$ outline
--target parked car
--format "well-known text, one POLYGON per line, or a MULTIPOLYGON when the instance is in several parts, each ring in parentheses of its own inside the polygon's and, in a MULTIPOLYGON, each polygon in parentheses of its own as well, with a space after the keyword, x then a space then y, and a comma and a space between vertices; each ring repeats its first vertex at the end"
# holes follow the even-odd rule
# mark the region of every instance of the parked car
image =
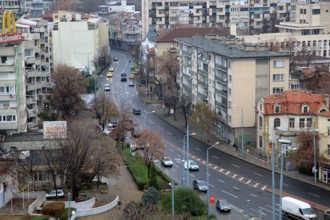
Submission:
POLYGON ((207 192, 208 188, 206 183, 204 181, 198 180, 193 180, 193 188, 196 190, 203 192, 207 192))
POLYGON ((163 165, 165 167, 172 167, 173 166, 173 162, 170 157, 162 157, 161 161, 161 165, 163 165))
POLYGON ((132 110, 133 114, 138 115, 142 114, 141 113, 141 110, 137 108, 133 108, 132 110))
POLYGON ((224 211, 229 212, 231 211, 231 209, 230 205, 227 201, 223 199, 220 199, 216 201, 216 207, 218 211, 223 212, 221 211, 226 212, 224 211))
MULTIPOLYGON (((199 170, 199 166, 198 165, 195 161, 191 160, 189 160, 189 170, 192 171, 198 171, 199 170)), ((185 161, 184 164, 184 169, 187 169, 187 161, 185 161)))
POLYGON ((104 91, 110 91, 110 84, 104 84, 104 91))
POLYGON ((134 87, 134 82, 132 81, 129 82, 129 87, 134 87))
POLYGON ((56 189, 58 190, 54 190, 48 193, 46 193, 46 199, 62 198, 64 198, 64 193, 62 189, 56 189), (57 198, 56 196, 57 193, 57 198))

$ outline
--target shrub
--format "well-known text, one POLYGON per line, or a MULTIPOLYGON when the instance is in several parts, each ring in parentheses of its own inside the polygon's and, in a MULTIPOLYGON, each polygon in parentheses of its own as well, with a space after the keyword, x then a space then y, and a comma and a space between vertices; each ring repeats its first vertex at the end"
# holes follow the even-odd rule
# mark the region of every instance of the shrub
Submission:
POLYGON ((152 187, 148 187, 150 188, 143 194, 142 198, 142 202, 143 204, 147 204, 147 203, 156 205, 160 199, 160 194, 158 190, 152 187))
POLYGON ((49 203, 44 206, 43 205, 42 214, 51 216, 57 218, 61 215, 65 207, 65 206, 64 202, 51 202, 53 203, 49 203))
MULTIPOLYGON (((67 220, 68 219, 68 208, 65 208, 65 209, 60 216, 60 220, 67 220)), ((76 211, 76 209, 71 207, 70 206, 70 211, 69 212, 72 213, 72 211, 76 211)))
POLYGON ((151 165, 150 173, 149 186, 150 187, 152 187, 158 190, 159 190, 159 186, 157 180, 157 172, 154 165, 151 165))
POLYGON ((47 216, 23 216, 18 219, 19 220, 47 220, 50 218, 47 216))

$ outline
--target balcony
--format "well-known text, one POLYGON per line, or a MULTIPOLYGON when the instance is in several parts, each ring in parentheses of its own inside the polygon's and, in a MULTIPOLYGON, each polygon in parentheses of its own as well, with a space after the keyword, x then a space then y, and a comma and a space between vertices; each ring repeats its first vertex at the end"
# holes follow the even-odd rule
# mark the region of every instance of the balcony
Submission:
POLYGON ((207 94, 200 92, 198 92, 198 97, 205 100, 208 100, 208 98, 207 94))
POLYGON ((206 81, 208 80, 202 79, 198 77, 198 80, 197 80, 199 84, 205 87, 208 87, 208 82, 206 81))
POLYGON ((191 91, 192 89, 192 88, 191 84, 185 83, 183 83, 183 87, 186 91, 187 90, 191 91))
POLYGON ((25 63, 28 64, 34 64, 35 62, 35 57, 31 56, 27 56, 26 58, 25 56, 25 63))
POLYGON ((15 48, 13 47, 1 47, 0 54, 0 56, 15 56, 16 52, 15 54, 15 48))

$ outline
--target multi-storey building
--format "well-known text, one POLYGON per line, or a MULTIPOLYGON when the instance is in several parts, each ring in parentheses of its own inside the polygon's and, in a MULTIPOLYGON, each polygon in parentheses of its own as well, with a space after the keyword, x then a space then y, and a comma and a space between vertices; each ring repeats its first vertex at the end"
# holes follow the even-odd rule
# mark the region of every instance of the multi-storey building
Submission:
MULTIPOLYGON (((185 0, 181 1, 173 0, 144 0, 142 3, 142 9, 143 15, 142 20, 143 24, 146 28, 143 33, 145 37, 149 27, 158 30, 182 26, 193 26, 228 27, 237 26, 237 34, 241 35, 273 32, 277 31, 275 25, 284 21, 295 21, 296 5, 298 1, 274 1, 262 0, 258 1, 236 0, 220 0, 222 1, 206 0, 199 1, 193 0, 185 0)), ((304 4, 309 4, 305 2, 304 4)))
POLYGON ((140 13, 130 12, 113 12, 106 17, 109 21, 109 39, 111 47, 117 47, 127 49, 133 46, 139 45, 142 40, 142 36, 141 29, 142 31, 141 15, 140 13))
POLYGON ((86 69, 90 74, 96 69, 93 61, 108 57, 109 47, 109 41, 107 23, 105 23, 103 19, 99 17, 84 17, 77 13, 59 11, 58 13, 54 13, 54 26, 52 32, 53 64, 56 69, 56 65, 64 64, 81 69, 86 69))
POLYGON ((241 139, 241 129, 243 124, 245 141, 254 141, 255 137, 255 107, 260 98, 275 93, 279 93, 288 89, 289 81, 289 55, 267 51, 264 47, 253 45, 242 45, 240 46, 224 41, 223 42, 197 37, 192 38, 178 38, 177 41, 179 43, 181 60, 180 71, 178 78, 181 90, 180 93, 190 97, 194 105, 198 100, 203 100, 209 104, 211 108, 215 110, 218 115, 215 130, 221 137, 237 142, 241 139))
MULTIPOLYGON (((323 156, 329 160, 330 160, 330 111, 325 111, 327 112, 321 112, 318 117, 317 119, 319 138, 319 153, 323 156)), ((330 183, 330 163, 318 162, 319 168, 318 176, 321 181, 325 183, 330 183)))
POLYGON ((126 0, 122 0, 117 2, 118 1, 111 2, 105 5, 102 5, 98 6, 98 11, 96 12, 100 15, 106 15, 112 12, 135 12, 135 5, 133 4, 127 3, 127 1, 126 0))

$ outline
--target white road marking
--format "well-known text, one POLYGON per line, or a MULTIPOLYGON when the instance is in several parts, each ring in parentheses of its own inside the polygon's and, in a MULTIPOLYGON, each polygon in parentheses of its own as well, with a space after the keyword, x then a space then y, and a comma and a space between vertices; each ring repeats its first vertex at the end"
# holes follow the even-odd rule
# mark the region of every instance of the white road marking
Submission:
POLYGON ((155 122, 151 120, 150 121, 149 119, 150 123, 155 124, 155 122))
POLYGON ((270 213, 272 213, 272 211, 262 207, 258 207, 261 209, 266 211, 270 213))
POLYGON ((216 159, 219 159, 219 157, 213 155, 212 157, 216 159))
POLYGON ((239 168, 241 167, 235 164, 232 164, 232 166, 239 168))
POLYGON ((215 186, 211 184, 208 185, 212 187, 215 188, 215 186))
POLYGON ((225 169, 220 169, 220 173, 221 172, 225 169))
POLYGON ((259 184, 260 183, 257 183, 252 187, 256 188, 259 184))
POLYGON ((232 187, 237 191, 241 190, 237 187, 232 187))
POLYGON ((214 167, 213 168, 213 169, 217 169, 217 166, 216 166, 214 167))
POLYGON ((236 174, 235 174, 231 177, 234 178, 238 175, 236 174))
POLYGON ((283 183, 282 184, 287 187, 290 185, 283 183))
POLYGON ((168 133, 171 137, 172 135, 172 133, 171 133, 167 131, 167 135, 168 133))
POLYGON ((264 186, 264 188, 263 186, 261 190, 265 190, 267 187, 268 186, 264 186))
POLYGON ((248 184, 252 181, 250 180, 249 180, 245 183, 248 184))
POLYGON ((174 152, 174 150, 170 148, 168 149, 172 152, 174 152))
POLYGON ((245 178, 243 177, 242 177, 238 180, 241 181, 245 178))
POLYGON ((258 176, 262 177, 262 175, 258 173, 254 172, 253 174, 257 175, 258 176))
POLYGON ((238 199, 238 197, 226 191, 222 190, 223 193, 227 193, 226 194, 231 196, 237 199, 238 199))
POLYGON ((309 193, 309 194, 314 196, 320 198, 320 196, 312 193, 309 193))
POLYGON ((189 175, 195 178, 195 175, 192 175, 190 172, 189 175))
POLYGON ((219 179, 218 181, 222 183, 223 183, 225 182, 219 179))
POLYGON ((230 173, 230 171, 227 171, 226 175, 229 175, 230 173))
POLYGON ((179 166, 175 164, 172 165, 178 168, 179 166))
POLYGON ((194 148, 200 151, 203 151, 199 148, 194 148))
POLYGON ((257 198, 258 196, 253 194, 249 194, 252 196, 257 198))
POLYGON ((163 130, 165 129, 160 126, 157 126, 159 129, 163 130))

